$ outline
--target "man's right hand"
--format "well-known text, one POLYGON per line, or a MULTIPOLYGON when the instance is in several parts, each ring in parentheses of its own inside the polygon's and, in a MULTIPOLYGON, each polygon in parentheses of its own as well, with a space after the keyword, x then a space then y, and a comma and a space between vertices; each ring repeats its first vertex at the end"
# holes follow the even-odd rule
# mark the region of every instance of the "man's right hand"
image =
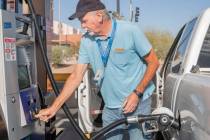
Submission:
POLYGON ((55 110, 51 107, 45 109, 43 109, 39 111, 39 113, 34 116, 42 121, 48 122, 49 119, 53 117, 56 113, 56 111, 53 111, 55 110))
POLYGON ((87 69, 88 65, 89 64, 77 64, 72 74, 68 77, 67 81, 66 81, 61 93, 59 95, 55 100, 51 106, 52 107, 50 107, 46 109, 40 110, 39 112, 35 117, 41 120, 46 122, 51 118, 52 118, 65 102, 71 96, 74 91, 79 85, 80 84, 85 73, 87 69))

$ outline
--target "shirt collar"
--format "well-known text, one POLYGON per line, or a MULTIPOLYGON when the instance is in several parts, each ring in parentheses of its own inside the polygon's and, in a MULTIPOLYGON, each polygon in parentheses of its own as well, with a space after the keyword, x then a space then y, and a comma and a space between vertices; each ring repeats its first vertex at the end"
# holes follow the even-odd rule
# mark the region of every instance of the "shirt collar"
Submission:
POLYGON ((100 36, 96 36, 95 39, 96 40, 105 40, 111 38, 111 36, 114 26, 114 21, 112 19, 112 27, 107 37, 105 38, 104 38, 100 36))

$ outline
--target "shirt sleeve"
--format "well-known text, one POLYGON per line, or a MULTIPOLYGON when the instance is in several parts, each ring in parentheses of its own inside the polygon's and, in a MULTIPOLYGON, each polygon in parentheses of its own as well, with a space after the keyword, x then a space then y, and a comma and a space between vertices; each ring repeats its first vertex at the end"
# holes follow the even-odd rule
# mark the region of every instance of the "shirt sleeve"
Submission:
POLYGON ((139 27, 135 24, 134 26, 133 24, 133 34, 134 46, 137 53, 142 57, 143 57, 149 53, 152 47, 148 40, 144 34, 139 27))
POLYGON ((88 51, 85 45, 86 44, 85 41, 84 36, 81 40, 79 52, 78 64, 86 64, 90 63, 89 54, 88 56, 88 51))

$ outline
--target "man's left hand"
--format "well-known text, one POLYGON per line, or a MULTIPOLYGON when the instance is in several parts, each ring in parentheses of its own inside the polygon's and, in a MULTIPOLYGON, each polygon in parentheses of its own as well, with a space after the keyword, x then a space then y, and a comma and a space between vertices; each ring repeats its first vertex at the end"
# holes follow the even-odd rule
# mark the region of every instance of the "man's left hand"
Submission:
POLYGON ((126 113, 131 113, 136 110, 137 105, 138 107, 139 102, 139 98, 135 93, 131 93, 126 99, 123 104, 123 113, 128 114, 126 113))

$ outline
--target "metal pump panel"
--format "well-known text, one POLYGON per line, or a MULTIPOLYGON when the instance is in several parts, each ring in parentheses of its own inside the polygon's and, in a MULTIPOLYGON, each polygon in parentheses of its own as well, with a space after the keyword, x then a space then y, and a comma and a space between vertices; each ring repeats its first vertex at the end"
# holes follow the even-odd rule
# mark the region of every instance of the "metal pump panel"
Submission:
POLYGON ((8 135, 9 140, 18 140, 23 139, 28 137, 32 138, 32 135, 37 134, 41 131, 40 136, 44 131, 43 125, 39 125, 38 121, 34 117, 35 113, 40 109, 40 104, 37 83, 37 68, 36 55, 37 51, 35 45, 35 34, 33 28, 33 24, 29 18, 10 11, 0 10, 0 68, 0 76, 1 74, 0 83, 0 102, 1 116, 5 123, 8 135), (26 24, 28 29, 23 32, 26 24))

